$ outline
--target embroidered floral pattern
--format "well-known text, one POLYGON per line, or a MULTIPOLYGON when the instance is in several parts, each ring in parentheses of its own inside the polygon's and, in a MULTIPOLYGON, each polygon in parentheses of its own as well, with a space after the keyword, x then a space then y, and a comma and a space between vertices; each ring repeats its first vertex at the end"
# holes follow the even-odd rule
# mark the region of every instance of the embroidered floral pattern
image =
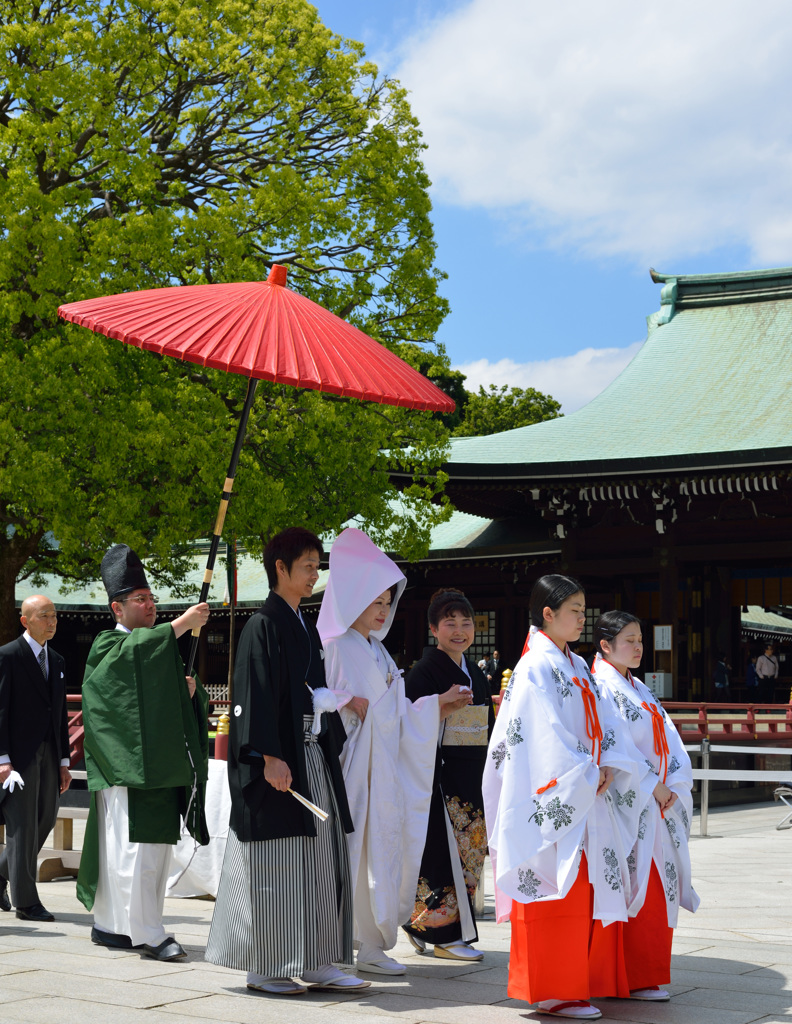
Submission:
POLYGON ((639 824, 637 836, 639 840, 645 840, 648 821, 648 806, 642 810, 639 820, 639 824))
POLYGON ((518 875, 519 883, 517 887, 518 891, 527 896, 530 900, 535 899, 540 885, 540 881, 537 875, 530 869, 518 869, 518 875))
POLYGON ((551 670, 553 679, 558 693, 562 699, 570 697, 572 693, 572 685, 570 680, 554 665, 551 670))
POLYGON ((496 769, 500 769, 505 760, 510 759, 510 756, 507 750, 506 743, 505 741, 501 741, 491 750, 491 756, 494 761, 496 769))
POLYGON ((521 718, 517 717, 512 719, 507 726, 507 735, 506 742, 511 746, 513 746, 524 741, 521 732, 521 718))
POLYGON ((666 893, 667 897, 670 902, 676 902, 677 890, 677 874, 676 869, 673 863, 667 861, 665 864, 666 886, 666 893))
POLYGON ((562 802, 560 797, 553 797, 544 806, 534 796, 533 801, 537 810, 527 820, 535 819, 538 825, 542 827, 545 817, 552 823, 556 831, 563 827, 571 824, 575 808, 571 805, 562 802))
POLYGON ((665 823, 671 839, 677 849, 680 847, 680 840, 678 837, 676 824, 670 816, 664 818, 665 823))
POLYGON ((604 876, 606 883, 610 886, 613 891, 622 891, 622 883, 621 872, 617 856, 614 849, 605 847, 603 850, 603 858, 605 862, 604 876))
POLYGON ((652 762, 647 759, 645 759, 645 763, 649 769, 653 774, 657 774, 657 771, 652 762))
POLYGON ((587 747, 579 741, 577 745, 577 751, 586 755, 590 755, 590 751, 588 747, 587 747))
POLYGON ((459 912, 455 887, 449 886, 432 890, 426 878, 420 877, 418 883, 415 905, 411 919, 411 927, 418 932, 436 928, 441 928, 459 921, 459 912))
POLYGON ((632 808, 636 795, 635 791, 631 789, 622 794, 614 786, 613 788, 615 793, 617 806, 622 806, 626 804, 628 807, 632 808))
POLYGON ((636 863, 636 855, 634 850, 628 855, 627 861, 628 869, 631 875, 635 875, 637 866, 636 863))
POLYGON ((623 718, 628 721, 634 722, 639 720, 641 716, 640 712, 634 703, 624 694, 620 691, 616 691, 613 695, 614 700, 616 703, 623 718))
POLYGON ((671 759, 668 766, 668 774, 676 773, 682 766, 674 754, 671 759))
POLYGON ((601 744, 602 751, 605 751, 614 746, 616 741, 614 729, 609 728, 605 732, 601 744))
POLYGON ((678 802, 677 805, 677 810, 679 815, 682 820, 685 829, 687 834, 689 835, 690 825, 689 819, 685 808, 682 804, 678 802))
POLYGON ((471 803, 462 803, 456 796, 446 800, 446 804, 454 832, 463 868, 467 888, 472 898, 480 878, 487 849, 487 838, 485 822, 482 810, 473 808, 471 803))

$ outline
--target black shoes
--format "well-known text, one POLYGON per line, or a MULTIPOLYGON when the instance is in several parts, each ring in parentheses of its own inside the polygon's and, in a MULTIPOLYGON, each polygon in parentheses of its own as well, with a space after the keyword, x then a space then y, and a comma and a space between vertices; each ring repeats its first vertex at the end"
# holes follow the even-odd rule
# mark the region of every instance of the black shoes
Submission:
POLYGON ((0 910, 7 912, 11 911, 12 907, 8 891, 8 882, 5 878, 0 878, 0 910))
POLYGON ((27 920, 37 922, 50 922, 55 920, 54 916, 44 908, 41 902, 28 907, 18 907, 16 910, 16 917, 23 920, 27 920))
POLYGON ((133 949, 130 937, 125 935, 106 932, 93 927, 91 928, 91 941, 95 944, 104 946, 113 949, 133 949))
POLYGON ((146 944, 136 947, 145 955, 153 958, 159 961, 172 961, 186 957, 186 952, 174 938, 168 937, 156 947, 146 944))
POLYGON ((160 961, 172 961, 186 957, 186 952, 174 938, 168 936, 157 947, 146 944, 133 946, 130 937, 122 934, 111 933, 92 927, 91 932, 91 941, 95 944, 104 946, 111 949, 138 950, 145 955, 160 961))

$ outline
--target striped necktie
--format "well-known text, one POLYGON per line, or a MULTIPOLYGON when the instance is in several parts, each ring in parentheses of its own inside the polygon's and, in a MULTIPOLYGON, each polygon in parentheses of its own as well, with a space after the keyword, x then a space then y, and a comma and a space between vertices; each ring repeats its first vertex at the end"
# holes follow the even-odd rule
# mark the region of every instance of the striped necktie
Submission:
POLYGON ((38 662, 45 679, 49 678, 48 677, 47 672, 47 665, 46 650, 42 647, 39 653, 38 658, 38 662))

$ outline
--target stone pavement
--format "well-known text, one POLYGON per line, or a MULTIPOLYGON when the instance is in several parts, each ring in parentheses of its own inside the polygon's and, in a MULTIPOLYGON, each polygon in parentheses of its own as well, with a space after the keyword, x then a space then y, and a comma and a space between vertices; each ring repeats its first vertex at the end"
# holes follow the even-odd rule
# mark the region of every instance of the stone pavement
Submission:
MULTIPOLYGON (((0 913, 0 1023, 33 1022, 68 1024, 202 1024, 213 1021, 240 1024, 420 1024, 514 1024, 551 1019, 534 1014, 527 1004, 506 998, 509 928, 493 923, 493 899, 487 898, 488 918, 479 923, 484 962, 471 967, 414 955, 406 941, 400 941, 396 955, 409 965, 406 977, 373 981, 372 987, 358 996, 312 993, 298 997, 275 997, 247 992, 242 974, 205 964, 203 954, 213 905, 211 901, 168 899, 165 919, 190 954, 186 964, 159 964, 132 952, 111 951, 90 944, 90 917, 75 898, 72 879, 42 885, 43 903, 57 916, 53 924, 34 925, 0 913)), ((778 805, 763 804, 710 810, 709 838, 692 841, 693 878, 703 904, 695 917, 683 911, 675 939, 670 1003, 662 1004, 598 999, 605 1020, 656 1024, 735 1024, 792 1022, 792 831, 774 831, 784 812, 778 805)))

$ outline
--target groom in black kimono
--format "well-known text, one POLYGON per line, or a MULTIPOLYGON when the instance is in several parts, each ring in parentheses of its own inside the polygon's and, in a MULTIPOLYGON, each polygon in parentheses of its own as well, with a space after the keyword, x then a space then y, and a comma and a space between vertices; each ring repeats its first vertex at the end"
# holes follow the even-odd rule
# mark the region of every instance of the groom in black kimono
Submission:
POLYGON ((247 972, 248 988, 275 994, 302 994, 308 988, 349 992, 370 985, 332 966, 334 962, 350 963, 352 958, 352 892, 345 832, 353 830, 338 756, 346 735, 337 711, 323 713, 320 734, 311 733, 314 716, 312 692, 326 689, 322 647, 313 620, 300 613, 300 600, 310 596, 318 578, 322 547, 318 537, 303 528, 291 528, 274 537, 265 548, 264 559, 271 591, 263 607, 248 621, 241 636, 235 667, 228 764, 232 810, 224 864, 206 954, 207 961, 247 972), (291 789, 330 813, 323 822, 295 798, 291 789))

